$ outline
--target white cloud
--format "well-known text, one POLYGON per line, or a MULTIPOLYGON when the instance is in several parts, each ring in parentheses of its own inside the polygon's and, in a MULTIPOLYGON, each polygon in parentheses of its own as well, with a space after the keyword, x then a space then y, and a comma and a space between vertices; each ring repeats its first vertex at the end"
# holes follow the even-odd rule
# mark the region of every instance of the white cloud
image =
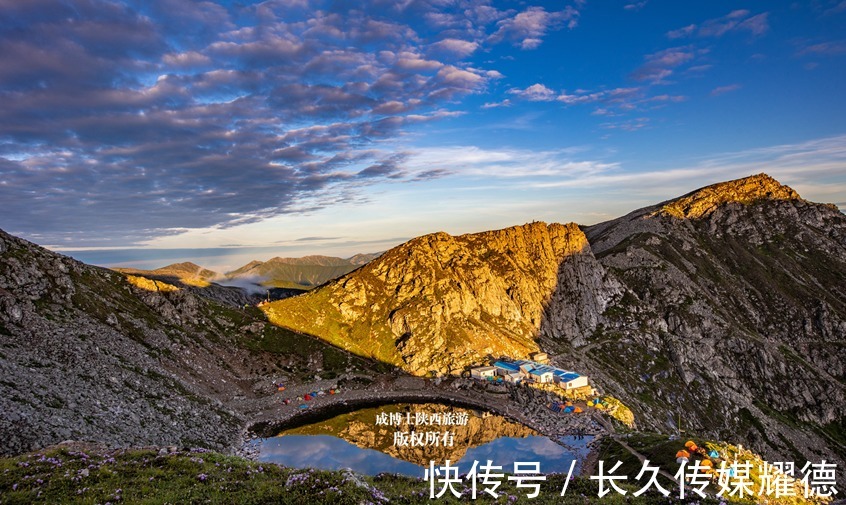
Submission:
POLYGON ((531 101, 553 101, 556 97, 556 93, 551 89, 540 83, 536 83, 524 89, 514 88, 511 89, 507 92, 531 101))
POLYGON ((617 168, 618 164, 586 159, 576 159, 575 155, 580 149, 568 149, 540 151, 508 148, 500 149, 488 149, 475 146, 457 146, 453 147, 431 148, 413 150, 405 164, 406 168, 413 171, 430 170, 434 168, 446 169, 454 176, 462 176, 504 179, 537 178, 552 178, 582 176, 603 173, 617 168))
POLYGON ((432 44, 432 48, 437 51, 450 53, 460 58, 467 57, 477 50, 479 46, 476 42, 452 38, 447 38, 432 44))

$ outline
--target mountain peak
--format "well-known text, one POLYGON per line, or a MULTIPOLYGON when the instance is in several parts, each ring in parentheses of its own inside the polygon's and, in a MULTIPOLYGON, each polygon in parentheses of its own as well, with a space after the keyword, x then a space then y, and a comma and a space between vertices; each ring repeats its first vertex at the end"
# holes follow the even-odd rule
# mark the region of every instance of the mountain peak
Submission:
POLYGON ((801 198, 798 193, 788 186, 784 185, 765 173, 755 175, 730 181, 715 184, 699 189, 665 204, 660 208, 659 213, 676 217, 682 219, 696 219, 710 214, 720 205, 736 202, 746 205, 763 200, 796 200, 801 198))
POLYGON ((156 269, 155 271, 175 271, 196 272, 203 269, 200 266, 192 262, 182 262, 168 265, 164 267, 156 269))

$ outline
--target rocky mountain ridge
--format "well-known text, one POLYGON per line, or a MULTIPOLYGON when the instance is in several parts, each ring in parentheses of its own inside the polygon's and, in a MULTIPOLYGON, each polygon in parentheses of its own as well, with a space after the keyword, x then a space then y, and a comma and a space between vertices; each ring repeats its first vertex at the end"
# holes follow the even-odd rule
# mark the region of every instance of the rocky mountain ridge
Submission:
POLYGON ((220 278, 227 280, 248 279, 260 280, 264 285, 280 287, 306 289, 319 285, 339 277, 354 270, 379 256, 379 252, 372 254, 357 254, 347 259, 336 257, 312 255, 296 258, 275 257, 267 261, 253 261, 237 269, 227 273, 220 278))

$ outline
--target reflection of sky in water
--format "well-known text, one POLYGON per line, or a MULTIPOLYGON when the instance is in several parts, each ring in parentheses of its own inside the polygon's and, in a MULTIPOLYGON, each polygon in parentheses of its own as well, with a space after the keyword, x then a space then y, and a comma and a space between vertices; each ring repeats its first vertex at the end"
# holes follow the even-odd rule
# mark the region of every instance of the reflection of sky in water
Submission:
MULTIPOLYGON (((310 467, 329 470, 348 468, 360 473, 375 475, 382 472, 398 473, 423 478, 423 468, 372 449, 363 449, 337 437, 326 435, 286 435, 263 440, 261 447, 260 460, 272 462, 291 467, 302 468, 310 467)), ((504 472, 512 472, 514 461, 525 462, 539 462, 542 473, 567 472, 574 456, 573 452, 546 437, 533 436, 524 438, 503 437, 478 447, 470 448, 458 464, 461 474, 469 471, 475 459, 482 464, 492 459, 494 465, 502 466, 504 472)), ((576 449, 576 457, 582 459, 588 452, 584 445, 591 439, 576 440, 571 437, 564 437, 563 442, 576 449)))
MULTIPOLYGON (((538 462, 542 473, 567 473, 574 456, 572 451, 543 436, 530 436, 525 438, 502 437, 486 444, 469 449, 459 463, 459 467, 463 472, 466 465, 468 471, 472 466, 474 460, 479 461, 480 465, 491 459, 493 465, 502 466, 504 472, 513 472, 514 462, 538 462)), ((583 458, 587 451, 584 445, 588 442, 588 438, 578 441, 570 439, 573 437, 564 437, 564 443, 577 449, 576 458, 583 458)))
POLYGON ((260 460, 276 463, 291 467, 302 468, 310 467, 329 470, 348 468, 360 473, 375 475, 382 472, 398 473, 420 478, 423 476, 423 468, 414 464, 400 460, 376 450, 360 448, 342 439, 328 435, 285 435, 264 440, 261 447, 260 460))

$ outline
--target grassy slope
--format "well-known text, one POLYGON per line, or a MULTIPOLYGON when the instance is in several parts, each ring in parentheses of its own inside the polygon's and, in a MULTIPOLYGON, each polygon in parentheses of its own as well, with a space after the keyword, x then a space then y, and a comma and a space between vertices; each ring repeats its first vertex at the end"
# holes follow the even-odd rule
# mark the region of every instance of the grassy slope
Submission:
MULTIPOLYGON (((344 323, 339 311, 329 299, 332 293, 326 288, 309 293, 308 303, 273 303, 263 307, 269 321, 279 326, 296 328, 311 335, 316 335, 334 345, 348 350, 354 354, 397 366, 402 366, 403 362, 394 345, 394 338, 388 327, 382 324, 374 324, 376 317, 373 313, 364 314, 354 327, 344 323)), ((298 296, 298 300, 304 299, 298 296)))
MULTIPOLYGON (((122 450, 98 454, 64 448, 0 459, 0 502, 7 504, 52 503, 72 503, 89 504, 115 502, 150 504, 181 503, 293 504, 426 503, 465 503, 469 497, 469 481, 453 486, 459 491, 465 491, 465 498, 460 501, 448 493, 438 500, 430 500, 428 483, 420 479, 387 475, 372 477, 353 475, 349 473, 294 469, 202 451, 187 451, 160 455, 156 450, 122 450)), ((528 503, 537 504, 598 502, 595 483, 584 478, 572 480, 564 497, 559 497, 566 476, 550 475, 542 485, 539 496, 533 499, 526 498, 527 489, 518 489, 506 479, 497 491, 502 494, 497 503, 528 503)), ((601 503, 667 503, 666 499, 653 493, 647 493, 638 498, 620 496, 613 493, 602 499, 601 503)), ((629 494, 637 488, 628 487, 629 494)))

